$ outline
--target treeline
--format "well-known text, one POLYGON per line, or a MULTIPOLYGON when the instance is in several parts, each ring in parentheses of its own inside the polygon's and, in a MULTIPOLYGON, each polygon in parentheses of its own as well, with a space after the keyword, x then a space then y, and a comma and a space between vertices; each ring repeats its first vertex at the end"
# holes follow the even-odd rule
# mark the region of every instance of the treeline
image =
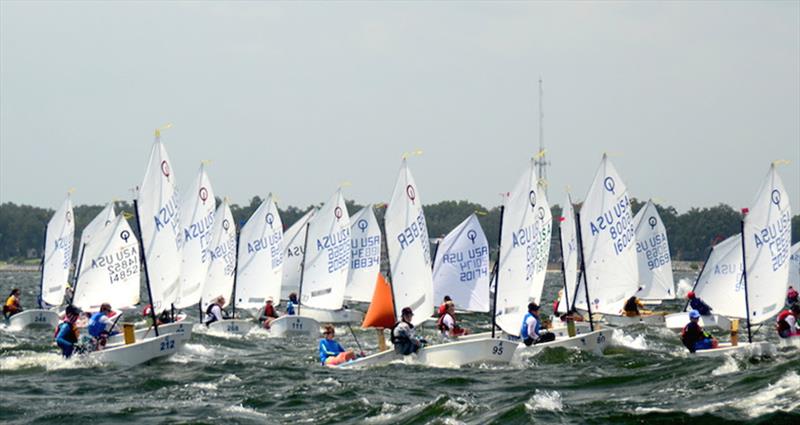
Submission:
MULTIPOLYGON (((691 261, 704 260, 710 246, 740 231, 740 212, 727 205, 722 204, 709 208, 693 208, 680 215, 673 207, 656 205, 667 230, 671 253, 674 260, 686 260, 691 261)), ((32 206, 6 203, 0 205, 0 261, 19 262, 40 256, 44 237, 44 228, 55 211, 32 206)), ((488 209, 479 204, 463 201, 445 201, 425 206, 424 209, 431 239, 444 236, 470 214, 476 212, 486 234, 493 254, 497 249, 500 212, 500 207, 488 209)), ((102 210, 103 205, 81 205, 74 207, 76 229, 74 246, 77 253, 81 230, 102 210)), ((248 205, 231 204, 231 210, 237 223, 244 223, 263 201, 260 197, 254 197, 248 205)), ((560 261, 560 249, 558 243, 558 225, 562 207, 555 204, 552 208, 553 220, 553 236, 550 255, 551 262, 560 261)), ((302 208, 290 206, 280 210, 284 228, 288 228, 313 206, 302 208)), ((792 242, 800 241, 800 214, 792 218, 792 242)), ((133 205, 125 201, 115 203, 117 213, 125 212, 133 216, 133 205)), ((374 209, 379 222, 383 223, 384 206, 378 205, 374 209)), ((351 215, 364 206, 348 201, 348 210, 351 215)), ((642 202, 634 200, 632 204, 634 214, 643 206, 642 202)))

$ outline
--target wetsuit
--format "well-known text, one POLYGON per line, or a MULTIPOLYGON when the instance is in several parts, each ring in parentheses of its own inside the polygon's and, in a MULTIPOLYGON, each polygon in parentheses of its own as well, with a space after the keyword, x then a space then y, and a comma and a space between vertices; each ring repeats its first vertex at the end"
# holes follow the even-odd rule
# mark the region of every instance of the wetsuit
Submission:
POLYGON ((695 297, 690 300, 690 304, 691 308, 698 311, 703 316, 711 314, 711 307, 709 306, 699 298, 695 297))
POLYGON ((337 341, 333 340, 328 340, 324 338, 320 340, 319 347, 319 353, 321 364, 324 365, 326 364, 326 360, 330 357, 334 357, 346 351, 337 341))

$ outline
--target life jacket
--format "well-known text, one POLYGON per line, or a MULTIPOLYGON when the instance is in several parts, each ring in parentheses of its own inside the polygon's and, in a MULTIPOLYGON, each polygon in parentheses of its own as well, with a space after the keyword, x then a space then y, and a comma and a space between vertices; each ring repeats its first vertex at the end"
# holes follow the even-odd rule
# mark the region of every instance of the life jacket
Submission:
MULTIPOLYGON (((403 320, 396 322, 392 327, 390 331, 390 342, 395 345, 399 343, 406 342, 410 341, 410 337, 406 336, 397 337, 395 334, 395 330, 400 324, 404 322, 403 320)), ((411 330, 415 329, 414 328, 413 324, 406 322, 411 330)))
MULTIPOLYGON (((437 321, 437 329, 442 332, 446 332, 449 330, 444 322, 444 318, 449 314, 445 312, 445 313, 440 315, 439 319, 437 321)), ((451 316, 453 319, 455 325, 455 317, 451 316)), ((458 327, 454 325, 454 330, 458 327)))
POLYGON ((553 304, 553 313, 554 315, 558 314, 558 308, 560 304, 560 300, 558 299, 556 299, 553 304))
POLYGON ((90 318, 88 326, 88 332, 91 336, 95 337, 99 337, 102 333, 106 331, 106 325, 101 320, 105 313, 101 312, 95 312, 90 318))
POLYGON ((524 316, 520 332, 520 338, 524 340, 532 336, 528 332, 528 327, 527 323, 529 318, 532 317, 536 320, 536 324, 534 328, 535 333, 539 335, 541 322, 538 317, 529 312, 524 316))
POLYGON ((207 326, 214 322, 218 320, 216 316, 212 313, 212 309, 218 304, 213 303, 208 305, 205 312, 206 314, 206 321, 203 323, 207 326))
POLYGON ((265 305, 264 311, 264 315, 268 317, 277 317, 277 315, 276 313, 273 305, 265 305))
POLYGON ((66 325, 70 327, 70 330, 65 337, 66 340, 74 344, 78 342, 78 335, 79 331, 78 328, 71 323, 66 321, 62 321, 55 329, 54 338, 57 338, 59 333, 62 328, 62 326, 66 325))
POLYGON ((783 310, 778 314, 776 322, 776 328, 779 333, 782 332, 788 331, 790 328, 789 324, 786 320, 789 316, 793 316, 793 313, 789 310, 783 310))

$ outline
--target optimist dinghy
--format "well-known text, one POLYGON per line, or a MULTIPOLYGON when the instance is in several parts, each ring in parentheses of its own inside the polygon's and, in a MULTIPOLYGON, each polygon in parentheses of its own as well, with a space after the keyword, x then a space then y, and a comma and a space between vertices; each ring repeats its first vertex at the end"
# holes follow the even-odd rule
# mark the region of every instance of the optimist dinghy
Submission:
POLYGON ((63 303, 72 260, 74 229, 74 218, 71 200, 69 194, 50 220, 45 229, 45 239, 42 252, 41 275, 41 280, 39 296, 39 309, 25 310, 10 317, 8 321, 7 329, 11 331, 18 331, 28 328, 42 328, 53 329, 59 324, 59 315, 54 309, 63 303))

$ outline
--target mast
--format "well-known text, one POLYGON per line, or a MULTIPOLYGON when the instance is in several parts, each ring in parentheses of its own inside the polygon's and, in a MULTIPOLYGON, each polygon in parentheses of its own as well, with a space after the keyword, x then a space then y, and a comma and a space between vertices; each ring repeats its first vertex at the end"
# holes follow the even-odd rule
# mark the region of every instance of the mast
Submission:
POLYGON ((154 331, 156 336, 159 336, 157 319, 155 313, 155 307, 152 294, 149 272, 147 266, 146 255, 144 249, 143 236, 141 227, 140 216, 138 208, 138 199, 134 199, 133 202, 134 206, 134 210, 137 227, 139 234, 139 242, 142 265, 144 269, 146 286, 150 307, 150 315, 153 322, 154 331))
POLYGON ((40 279, 40 291, 38 299, 39 308, 44 309, 43 293, 44 275, 44 269, 45 259, 47 244, 47 233, 48 225, 46 224, 44 228, 44 234, 42 246, 42 252, 40 266, 40 272, 41 270, 40 279))
POLYGON ((544 114, 543 111, 543 89, 542 85, 543 81, 540 75, 538 82, 539 104, 539 153, 533 163, 538 167, 537 172, 545 192, 545 196, 547 196, 547 174, 546 169, 550 162, 546 160, 544 144, 543 121, 544 114))
POLYGON ((745 298, 747 331, 748 331, 748 342, 752 344, 752 338, 750 318, 749 300, 746 262, 745 239, 745 224, 744 220, 748 212, 746 208, 742 210, 743 216, 741 222, 741 241, 743 266, 742 273, 742 277, 744 285, 745 298))
POLYGON ((495 338, 496 324, 497 299, 497 295, 499 291, 499 263, 502 251, 502 234, 504 210, 504 204, 500 208, 500 217, 498 237, 498 254, 495 266, 495 290, 493 295, 492 312, 492 338, 495 338))
POLYGON ((580 266, 581 270, 581 274, 584 281, 585 296, 586 300, 588 314, 589 316, 590 328, 593 333, 594 330, 594 326, 591 307, 591 303, 589 295, 588 284, 588 280, 586 276, 585 261, 585 253, 583 252, 582 233, 580 223, 580 213, 576 211, 575 215, 576 217, 576 224, 577 240, 581 256, 580 266))
POLYGON ((68 305, 72 305, 73 303, 82 266, 82 265, 86 244, 85 242, 81 247, 78 261, 77 266, 73 280, 72 291, 68 305))
MULTIPOLYGON (((565 260, 563 246, 563 241, 561 237, 561 227, 559 224, 558 232, 560 252, 562 257, 561 268, 563 278, 564 290, 564 300, 566 303, 567 308, 566 309, 568 314, 570 309, 569 297, 568 292, 569 292, 567 279, 565 267, 565 260)), ((552 313, 556 316, 558 316, 558 312, 557 309, 552 313)))
POLYGON ((240 229, 236 229, 236 246, 235 261, 234 270, 233 289, 231 303, 232 311, 231 315, 234 320, 236 317, 236 310, 235 306, 236 302, 236 287, 238 272, 238 265, 239 261, 238 258, 240 238, 240 229))
MULTIPOLYGON (((695 281, 691 290, 692 292, 695 291, 697 285, 698 285, 699 281, 702 276, 708 261, 710 257, 714 250, 714 247, 712 246, 707 255, 704 262, 700 272, 695 280, 695 281)), ((690 302, 688 299, 683 310, 684 312, 688 309, 690 302)))
POLYGON ((308 233, 310 225, 310 219, 306 224, 305 235, 303 249, 303 256, 301 264, 300 277, 300 281, 299 285, 298 296, 297 315, 300 316, 300 306, 302 303, 302 290, 304 277, 304 273, 306 257, 308 237, 308 233))

